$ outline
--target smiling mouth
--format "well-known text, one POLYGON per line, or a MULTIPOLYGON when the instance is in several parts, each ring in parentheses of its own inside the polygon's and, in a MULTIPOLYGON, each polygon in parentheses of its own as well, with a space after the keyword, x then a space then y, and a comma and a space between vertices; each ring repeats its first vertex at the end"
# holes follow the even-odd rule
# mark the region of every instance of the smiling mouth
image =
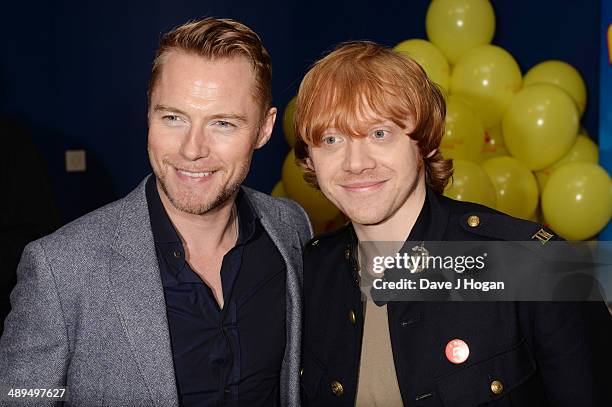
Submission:
POLYGON ((380 188, 388 180, 383 180, 381 181, 377 181, 359 182, 345 185, 341 185, 344 189, 350 192, 366 192, 375 190, 380 188))
POLYGON ((190 171, 182 170, 175 168, 175 169, 180 175, 194 179, 199 179, 209 177, 218 171, 214 171, 194 172, 190 171))

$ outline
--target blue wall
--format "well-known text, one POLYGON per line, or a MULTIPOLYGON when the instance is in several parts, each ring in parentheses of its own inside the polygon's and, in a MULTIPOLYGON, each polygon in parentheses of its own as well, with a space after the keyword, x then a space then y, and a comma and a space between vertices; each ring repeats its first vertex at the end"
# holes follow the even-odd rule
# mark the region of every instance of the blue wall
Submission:
MULTIPOLYGON (((397 0, 378 2, 359 0, 339 2, 324 1, 302 2, 279 1, 259 2, 243 0, 227 1, 109 1, 103 2, 14 2, 4 5, 0 19, 0 33, 3 44, 0 54, 0 116, 19 120, 27 128, 46 159, 64 222, 70 220, 126 194, 150 171, 146 151, 146 85, 159 34, 189 19, 204 16, 231 17, 244 22, 260 34, 274 61, 273 91, 275 103, 281 110, 295 93, 301 77, 310 64, 338 42, 354 39, 369 39, 390 45, 412 37, 425 38, 425 16, 429 0, 397 0), (64 173, 64 152, 67 148, 87 150, 88 171, 84 173, 64 173)), ((599 1, 557 0, 492 0, 498 18, 494 43, 505 48, 515 56, 524 72, 538 62, 548 59, 562 59, 575 66, 585 78, 588 88, 588 104, 583 123, 593 138, 597 139, 599 36, 599 1)), ((287 150, 279 119, 271 143, 256 153, 247 185, 268 192, 280 176, 280 169, 287 150)))

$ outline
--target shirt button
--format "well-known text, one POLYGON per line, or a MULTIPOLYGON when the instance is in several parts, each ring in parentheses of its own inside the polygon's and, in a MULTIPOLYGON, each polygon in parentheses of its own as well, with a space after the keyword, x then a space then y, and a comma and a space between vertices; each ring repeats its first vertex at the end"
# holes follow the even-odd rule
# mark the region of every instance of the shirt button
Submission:
POLYGON ((467 222, 470 227, 476 227, 478 226, 480 222, 480 218, 479 217, 475 215, 472 215, 468 217, 467 222))
POLYGON ((495 380, 491 382, 490 388, 493 394, 498 395, 502 393, 503 391, 503 386, 502 382, 498 380, 495 380))
POLYGON ((331 382, 331 389, 333 394, 339 397, 342 396, 344 392, 342 384, 339 382, 334 380, 334 381, 331 382))
POLYGON ((356 323, 356 316, 355 311, 351 309, 349 312, 348 317, 349 320, 352 325, 355 325, 356 323))
POLYGON ((177 250, 176 249, 173 253, 173 256, 176 258, 180 258, 181 256, 181 252, 177 250))
POLYGON ((350 249, 346 249, 345 252, 345 259, 348 260, 350 259, 350 253, 351 255, 350 249))

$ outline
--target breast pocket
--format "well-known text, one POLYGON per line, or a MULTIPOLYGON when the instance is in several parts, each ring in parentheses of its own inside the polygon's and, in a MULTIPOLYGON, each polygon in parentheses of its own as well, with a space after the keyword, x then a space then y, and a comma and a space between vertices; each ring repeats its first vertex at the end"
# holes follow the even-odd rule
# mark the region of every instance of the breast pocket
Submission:
MULTIPOLYGON (((515 347, 507 351, 443 377, 439 378, 436 382, 437 389, 444 406, 463 407, 471 407, 491 403, 495 405, 515 405, 515 400, 511 403, 507 396, 514 392, 526 393, 518 390, 525 383, 536 373, 536 365, 532 355, 524 340, 515 347), (506 404, 501 401, 506 400, 506 404), (500 400, 500 404, 495 403, 500 400)), ((523 403, 518 405, 527 405, 523 403)))

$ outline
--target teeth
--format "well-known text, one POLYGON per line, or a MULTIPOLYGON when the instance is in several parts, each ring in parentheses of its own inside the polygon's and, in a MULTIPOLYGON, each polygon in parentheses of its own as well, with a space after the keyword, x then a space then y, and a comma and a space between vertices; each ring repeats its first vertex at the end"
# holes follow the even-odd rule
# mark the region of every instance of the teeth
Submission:
POLYGON ((206 177, 210 176, 213 172, 189 172, 181 170, 178 171, 183 175, 190 177, 197 178, 206 177))

